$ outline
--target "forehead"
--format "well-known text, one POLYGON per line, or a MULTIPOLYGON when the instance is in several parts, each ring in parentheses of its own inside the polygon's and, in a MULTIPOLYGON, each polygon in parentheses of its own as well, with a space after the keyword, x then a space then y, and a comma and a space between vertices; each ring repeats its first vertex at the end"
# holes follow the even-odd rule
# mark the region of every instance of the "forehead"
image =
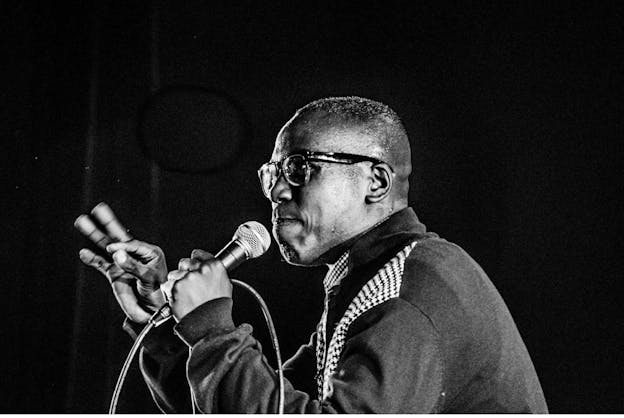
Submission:
POLYGON ((347 125, 337 120, 315 117, 299 118, 295 117, 287 122, 277 135, 271 160, 279 160, 295 152, 303 151, 336 152, 357 154, 368 153, 366 149, 370 150, 371 143, 375 142, 368 135, 356 127, 347 125))

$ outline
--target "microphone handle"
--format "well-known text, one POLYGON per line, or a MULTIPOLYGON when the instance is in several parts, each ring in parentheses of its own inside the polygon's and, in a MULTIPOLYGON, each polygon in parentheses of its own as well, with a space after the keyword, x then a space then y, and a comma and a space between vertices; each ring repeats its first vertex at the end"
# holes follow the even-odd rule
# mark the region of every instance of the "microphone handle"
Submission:
MULTIPOLYGON (((227 271, 231 271, 237 267, 249 258, 248 252, 244 247, 244 243, 236 239, 232 239, 223 249, 216 254, 215 258, 221 261, 227 271)), ((168 303, 166 303, 150 318, 149 322, 154 324, 155 327, 161 325, 173 316, 171 309, 168 303)))
POLYGON ((223 249, 216 254, 215 258, 221 261, 224 266, 226 270, 231 271, 236 268, 245 261, 249 258, 248 252, 244 247, 242 242, 236 239, 232 239, 223 249))

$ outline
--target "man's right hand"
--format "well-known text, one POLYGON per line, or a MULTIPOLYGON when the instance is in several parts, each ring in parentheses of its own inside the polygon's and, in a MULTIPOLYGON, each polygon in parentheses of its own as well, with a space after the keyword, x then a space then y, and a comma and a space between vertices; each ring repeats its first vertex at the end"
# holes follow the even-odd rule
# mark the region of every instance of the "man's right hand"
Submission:
POLYGON ((110 282, 116 299, 124 312, 130 320, 140 323, 147 323, 153 312, 159 309, 165 302, 164 298, 160 289, 160 284, 167 281, 167 270, 164 252, 158 247, 132 238, 119 222, 108 205, 100 203, 91 211, 91 215, 103 226, 103 230, 97 227, 91 218, 86 215, 82 215, 77 218, 74 225, 80 232, 109 253, 112 259, 101 256, 88 249, 84 248, 79 253, 81 262, 96 269, 104 275, 110 282))

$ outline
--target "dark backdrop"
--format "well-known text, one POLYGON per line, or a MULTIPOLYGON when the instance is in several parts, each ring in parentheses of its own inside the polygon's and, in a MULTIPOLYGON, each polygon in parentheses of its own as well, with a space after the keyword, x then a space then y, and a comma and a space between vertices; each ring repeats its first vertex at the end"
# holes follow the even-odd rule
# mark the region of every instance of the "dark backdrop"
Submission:
MULTIPOLYGON (((534 362, 552 412, 624 412, 621 343, 621 297, 615 286, 622 274, 619 216, 621 127, 621 71, 622 13, 613 7, 595 4, 546 8, 500 2, 452 8, 410 1, 352 5, 346 2, 125 2, 101 1, 70 4, 17 2, 2 7, 5 61, 2 93, 3 231, 2 412, 105 412, 118 371, 131 343, 120 327, 123 319, 105 279, 80 266, 76 253, 86 243, 72 227, 75 216, 106 200, 134 235, 164 248, 171 269, 195 247, 218 251, 239 223, 253 218, 269 226, 269 206, 258 189, 255 169, 269 158, 275 134, 295 109, 313 99, 331 95, 360 95, 386 102, 402 116, 412 140, 415 167, 410 202, 430 229, 465 248, 486 270, 510 308, 534 362)), ((257 287, 274 314, 284 357, 290 356, 312 331, 321 312, 321 269, 298 269, 284 264, 274 246, 267 255, 240 268, 234 276, 257 287)), ((134 366, 120 401, 120 412, 156 412, 134 366)), ((259 311, 250 299, 237 293, 236 319, 253 324, 271 362, 273 358, 259 311)))

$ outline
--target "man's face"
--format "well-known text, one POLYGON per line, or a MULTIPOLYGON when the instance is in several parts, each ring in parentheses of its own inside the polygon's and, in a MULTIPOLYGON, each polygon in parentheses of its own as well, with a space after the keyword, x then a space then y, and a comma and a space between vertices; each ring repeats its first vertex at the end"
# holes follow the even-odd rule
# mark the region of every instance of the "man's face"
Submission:
MULTIPOLYGON (((292 186, 287 182, 282 174, 271 192, 272 208, 273 235, 279 244, 281 253, 288 263, 300 265, 314 265, 323 262, 318 259, 329 250, 360 232, 365 218, 365 197, 366 187, 362 179, 362 164, 351 165, 312 161, 308 163, 311 169, 309 182, 303 186, 292 186)), ((277 137, 271 161, 282 161, 285 157, 303 151, 330 152, 344 152, 344 143, 349 141, 348 136, 356 133, 331 128, 308 117, 307 123, 291 121, 284 126, 277 137)))

